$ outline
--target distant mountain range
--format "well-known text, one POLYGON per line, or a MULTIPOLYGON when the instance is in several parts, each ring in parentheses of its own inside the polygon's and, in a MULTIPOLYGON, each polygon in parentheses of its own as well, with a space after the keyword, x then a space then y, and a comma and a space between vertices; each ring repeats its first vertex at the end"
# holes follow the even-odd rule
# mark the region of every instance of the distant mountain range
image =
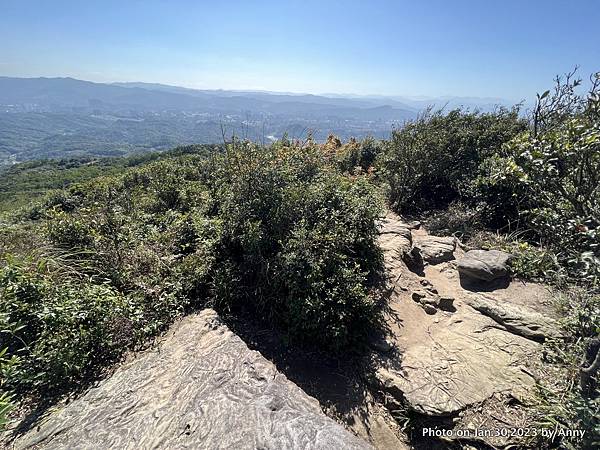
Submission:
POLYGON ((23 105, 29 110, 35 109, 46 112, 90 112, 94 111, 125 112, 152 112, 179 111, 215 114, 260 114, 290 116, 309 115, 313 117, 331 117, 377 121, 386 120, 401 121, 415 117, 416 109, 394 101, 390 102, 371 100, 340 98, 333 98, 311 95, 295 95, 271 93, 224 91, 217 90, 209 91, 146 83, 124 83, 102 84, 67 78, 11 78, 1 77, 0 82, 0 105, 23 105))
POLYGON ((310 131, 316 139, 324 139, 330 132, 344 138, 369 136, 387 137, 392 129, 414 118, 429 105, 451 108, 461 105, 486 110, 508 103, 500 99, 458 98, 419 98, 298 94, 257 91, 199 90, 153 83, 97 83, 69 78, 20 78, 0 77, 0 165, 36 158, 56 157, 121 155, 139 151, 160 150, 183 144, 196 143, 211 143, 222 140, 222 127, 228 133, 263 142, 279 138, 285 133, 293 137, 303 138, 310 131))

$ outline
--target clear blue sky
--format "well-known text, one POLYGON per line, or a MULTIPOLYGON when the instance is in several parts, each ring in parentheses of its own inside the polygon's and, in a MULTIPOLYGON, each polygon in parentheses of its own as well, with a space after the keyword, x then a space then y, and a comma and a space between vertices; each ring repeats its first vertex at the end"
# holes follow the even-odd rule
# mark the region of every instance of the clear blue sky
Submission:
POLYGON ((418 95, 434 96, 445 95, 502 97, 513 100, 528 98, 551 84, 554 74, 566 72, 578 63, 582 76, 600 70, 600 1, 474 0, 385 1, 381 0, 323 1, 305 0, 240 1, 142 0, 65 1, 61 0, 1 0, 0 5, 0 76, 68 76, 95 81, 149 81, 201 88, 260 89, 295 92, 418 95))

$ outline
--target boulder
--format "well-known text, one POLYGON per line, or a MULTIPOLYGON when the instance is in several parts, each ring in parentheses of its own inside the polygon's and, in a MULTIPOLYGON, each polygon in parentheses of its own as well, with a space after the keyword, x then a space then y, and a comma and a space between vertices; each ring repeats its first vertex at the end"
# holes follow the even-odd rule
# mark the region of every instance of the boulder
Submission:
POLYGON ((323 414, 318 402, 290 381, 259 353, 248 348, 245 343, 222 323, 215 311, 207 309, 198 314, 188 316, 173 327, 159 347, 138 355, 132 362, 123 365, 111 376, 79 398, 68 404, 14 442, 14 448, 73 449, 77 448, 102 449, 178 449, 183 448, 206 449, 330 449, 334 448, 357 449, 372 447, 323 414))
POLYGON ((457 265, 458 270, 461 276, 477 280, 490 281, 500 278, 506 277, 509 273, 508 268, 508 263, 513 256, 508 253, 496 250, 472 250, 467 252, 464 256, 458 260, 457 265))
POLYGON ((387 222, 383 224, 379 240, 380 245, 384 251, 393 251, 397 252, 401 255, 410 251, 412 246, 412 235, 410 230, 407 225, 401 222, 387 222))
POLYGON ((415 247, 417 247, 424 262, 431 264, 437 264, 454 259, 454 253, 456 246, 456 240, 452 237, 446 237, 428 236, 415 243, 415 247))

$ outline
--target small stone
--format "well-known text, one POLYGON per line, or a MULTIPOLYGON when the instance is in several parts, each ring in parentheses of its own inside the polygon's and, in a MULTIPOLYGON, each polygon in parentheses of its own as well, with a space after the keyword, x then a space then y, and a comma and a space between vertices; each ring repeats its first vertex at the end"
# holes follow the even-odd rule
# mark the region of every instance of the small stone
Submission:
POLYGON ((412 299, 416 302, 421 302, 421 300, 427 297, 427 293, 426 292, 421 290, 417 290, 412 293, 412 299))
POLYGON ((431 295, 433 296, 428 296, 424 298, 423 297, 420 301, 421 304, 428 304, 433 306, 437 308, 439 305, 439 296, 435 295, 431 295))

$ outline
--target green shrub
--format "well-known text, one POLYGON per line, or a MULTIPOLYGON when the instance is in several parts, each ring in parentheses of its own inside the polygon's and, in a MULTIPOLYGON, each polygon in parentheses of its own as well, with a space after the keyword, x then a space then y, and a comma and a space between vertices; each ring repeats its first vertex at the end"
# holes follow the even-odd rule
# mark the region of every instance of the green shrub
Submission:
POLYGON ((568 290, 560 296, 561 317, 560 326, 564 339, 548 341, 545 345, 546 362, 561 366, 561 376, 554 379, 546 380, 538 385, 539 390, 537 410, 536 426, 547 428, 559 427, 569 429, 580 429, 586 432, 583 440, 575 440, 565 436, 560 442, 560 448, 575 449, 588 449, 597 448, 600 444, 600 380, 596 380, 595 392, 583 394, 580 384, 580 368, 590 339, 597 338, 600 332, 600 296, 596 293, 591 293, 586 289, 574 288, 568 290))
MULTIPOLYGON (((600 280, 600 250, 598 232, 600 224, 600 123, 600 98, 597 91, 598 83, 585 99, 581 98, 576 104, 585 104, 580 108, 575 108, 569 115, 562 111, 559 117, 536 133, 526 132, 513 139, 506 147, 515 166, 511 171, 513 183, 519 184, 528 197, 535 199, 535 203, 523 213, 527 226, 535 232, 543 244, 555 250, 572 275, 596 283, 600 280)), ((560 103, 559 97, 553 103, 560 103)))
POLYGON ((342 347, 361 337, 376 317, 374 301, 370 298, 368 287, 380 267, 381 259, 376 244, 376 219, 382 210, 377 190, 364 176, 349 178, 338 173, 318 146, 312 145, 304 148, 280 144, 264 149, 247 143, 230 148, 219 162, 215 195, 218 199, 218 216, 222 225, 222 237, 216 272, 223 271, 227 276, 218 275, 214 289, 215 301, 230 308, 243 305, 259 311, 268 320, 284 326, 292 339, 321 344, 330 348, 342 347))
POLYGON ((138 305, 106 285, 59 283, 40 273, 33 273, 30 267, 26 268, 12 264, 3 268, 0 275, 0 315, 2 322, 2 345, 6 346, 5 358, 16 358, 9 373, 4 373, 3 387, 19 392, 28 391, 42 391, 50 387, 59 389, 90 374, 93 369, 115 359, 139 338, 139 321, 144 317, 138 305))
POLYGON ((339 170, 343 173, 353 174, 357 171, 365 173, 372 169, 378 156, 381 152, 381 142, 369 137, 361 141, 357 141, 352 138, 347 144, 341 145, 335 149, 335 159, 339 170))
MULTIPOLYGON (((383 151, 378 161, 378 173, 382 181, 387 183, 390 207, 399 212, 417 212, 443 208, 455 200, 471 201, 473 196, 472 184, 480 172, 480 166, 484 160, 500 153, 502 145, 527 128, 526 122, 519 118, 517 109, 510 110, 501 109, 492 113, 483 113, 454 110, 445 115, 441 111, 433 112, 429 111, 418 119, 393 132, 390 140, 384 144, 383 151)), ((478 201, 499 201, 491 197, 479 195, 478 201)), ((493 205, 504 209, 507 205, 493 205)))
POLYGON ((359 341, 379 318, 372 290, 382 261, 376 243, 376 219, 381 213, 381 198, 368 175, 342 175, 336 159, 315 143, 304 146, 281 142, 267 148, 235 141, 226 151, 204 159, 184 154, 169 160, 159 160, 114 177, 99 178, 50 195, 25 222, 14 224, 0 232, 0 348, 6 348, 2 392, 15 392, 17 400, 28 395, 56 394, 96 375, 106 366, 162 330, 190 308, 211 305, 222 311, 250 310, 259 318, 279 327, 295 342, 318 344, 333 351, 359 341))
POLYGON ((13 407, 11 395, 5 392, 0 392, 0 432, 4 430, 8 421, 8 416, 13 407))

